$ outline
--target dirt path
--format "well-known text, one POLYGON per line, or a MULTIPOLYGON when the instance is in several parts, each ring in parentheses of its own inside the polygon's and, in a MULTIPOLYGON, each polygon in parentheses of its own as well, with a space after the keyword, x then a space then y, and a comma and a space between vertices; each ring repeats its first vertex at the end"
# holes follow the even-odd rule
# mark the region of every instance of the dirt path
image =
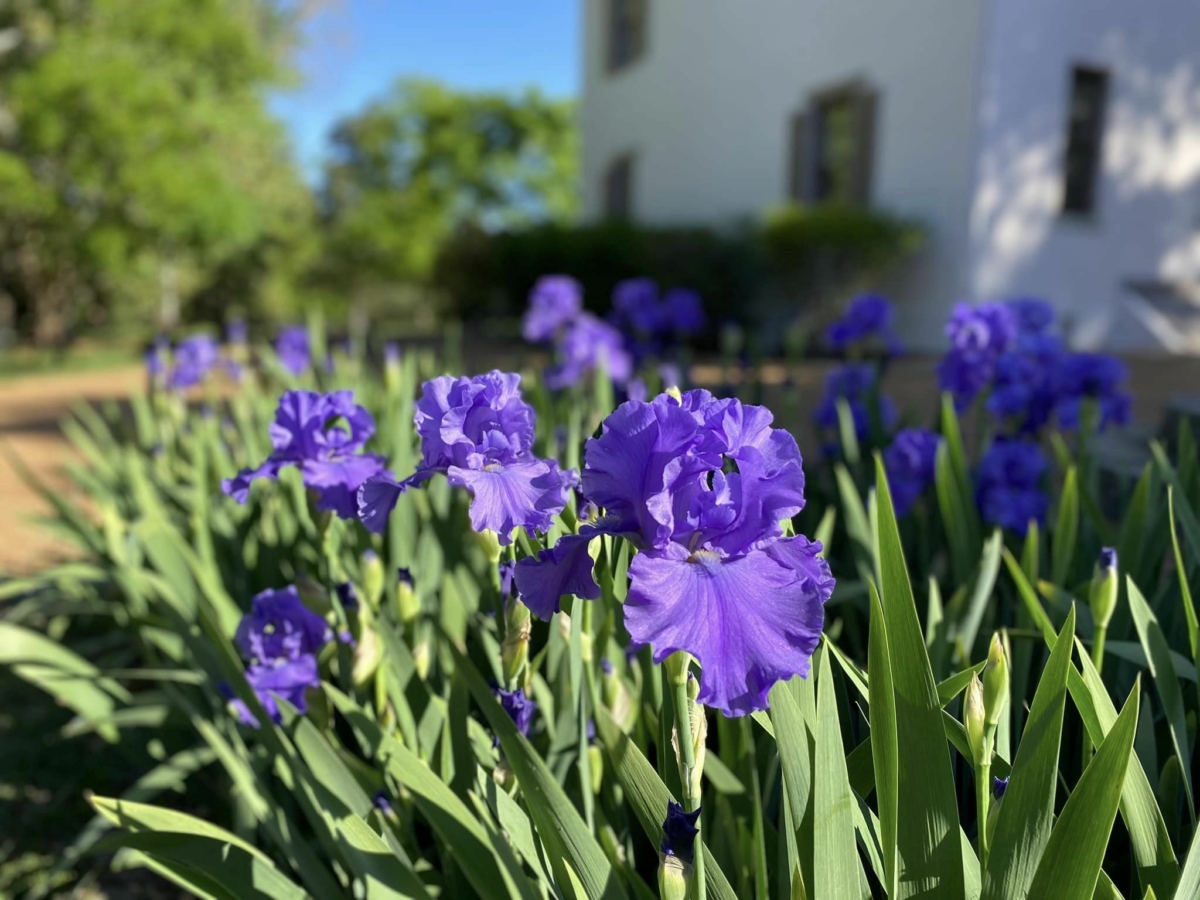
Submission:
MULTIPOLYGON (((0 381, 0 447, 16 454, 35 475, 59 491, 71 490, 61 466, 72 456, 58 425, 79 400, 94 402, 124 398, 144 385, 144 370, 136 365, 105 371, 32 376, 0 381)), ((4 455, 0 453, 0 574, 23 574, 43 567, 63 555, 63 545, 34 520, 49 511, 39 497, 23 483, 4 455)), ((1145 357, 1130 360, 1130 388, 1135 398, 1135 414, 1139 424, 1158 423, 1173 394, 1200 395, 1200 359, 1176 357, 1145 357)), ((935 361, 927 358, 912 358, 896 361, 888 375, 885 388, 900 409, 914 412, 914 421, 932 421, 938 399, 932 372, 935 361)), ((809 410, 818 399, 829 363, 808 363, 794 370, 791 378, 801 391, 803 407, 809 410)), ((775 407, 786 372, 782 365, 769 364, 761 370, 767 404, 775 407)), ((693 373, 697 382, 715 389, 725 380, 718 366, 697 365, 693 373)), ((806 453, 810 452, 812 437, 803 424, 796 431, 806 453)))
MULTIPOLYGON (((0 381, 0 449, 16 455, 33 474, 56 490, 68 491, 70 486, 61 469, 71 457, 71 451, 58 425, 78 401, 94 402, 122 398, 141 388, 144 383, 144 369, 138 365, 104 371, 29 376, 0 381)), ((44 566, 63 555, 63 545, 35 520, 50 511, 47 506, 17 475, 5 454, 0 454, 0 574, 23 574, 44 566)))

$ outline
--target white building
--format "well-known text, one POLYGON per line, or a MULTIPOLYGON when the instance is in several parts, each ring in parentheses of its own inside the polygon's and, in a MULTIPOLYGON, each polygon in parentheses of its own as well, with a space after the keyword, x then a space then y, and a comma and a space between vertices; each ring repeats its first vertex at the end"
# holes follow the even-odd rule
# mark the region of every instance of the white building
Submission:
POLYGON ((627 215, 645 223, 733 223, 790 199, 861 203, 924 223, 929 244, 892 290, 905 336, 916 347, 938 348, 947 311, 956 300, 1035 295, 1058 303, 1077 346, 1199 351, 1200 305, 1200 267, 1200 0, 583 0, 584 66, 582 117, 586 216, 627 215))

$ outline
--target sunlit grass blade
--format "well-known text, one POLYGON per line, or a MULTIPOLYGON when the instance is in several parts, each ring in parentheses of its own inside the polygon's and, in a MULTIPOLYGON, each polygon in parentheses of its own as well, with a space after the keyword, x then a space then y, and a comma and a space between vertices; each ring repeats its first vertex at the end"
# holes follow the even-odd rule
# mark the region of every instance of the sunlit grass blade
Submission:
POLYGON ((565 864, 569 864, 587 891, 588 898, 622 898, 626 895, 608 859, 550 769, 500 706, 471 662, 455 649, 455 665, 462 667, 475 702, 483 712, 492 730, 498 737, 506 758, 529 801, 529 810, 554 867, 560 890, 569 885, 570 881, 565 864))
POLYGON ((1174 490, 1170 489, 1168 493, 1169 524, 1176 571, 1188 630, 1189 645, 1194 662, 1200 662, 1200 631, 1189 582, 1190 569, 1185 563, 1179 543, 1176 525, 1174 490))
POLYGON ((882 576, 882 604, 891 658, 896 710, 899 770, 905 774, 899 783, 898 808, 903 810, 908 824, 898 835, 897 897, 907 897, 935 892, 957 897, 964 892, 962 851, 952 768, 942 723, 942 713, 918 618, 883 462, 876 458, 879 511, 879 551, 882 576))
POLYGON ((1031 885, 1028 896, 1052 898, 1056 900, 1090 900, 1093 894, 1118 808, 1130 760, 1139 707, 1140 678, 1135 684, 1120 715, 1081 777, 1055 824, 1031 885))
POLYGON ((769 696, 769 720, 764 724, 772 726, 769 732, 775 738, 782 770, 785 799, 790 811, 790 820, 798 836, 797 849, 802 877, 807 883, 804 888, 811 889, 813 876, 812 803, 812 749, 802 710, 793 688, 793 682, 779 682, 771 690, 769 696))
POLYGON ((955 637, 964 657, 960 662, 964 665, 969 664, 972 657, 972 652, 985 611, 992 596, 999 568, 1003 543, 1003 532, 997 528, 984 544, 983 551, 969 597, 955 637))
POLYGON ((1051 544, 1051 567, 1053 583, 1059 586, 1065 586, 1074 556, 1079 524, 1079 489, 1076 469, 1072 465, 1067 471, 1059 501, 1058 514, 1051 544))
MULTIPOLYGON (((626 801, 632 809, 648 838, 656 845, 660 842, 662 822, 665 818, 668 800, 674 799, 649 762, 634 743, 614 723, 607 709, 597 710, 596 724, 598 733, 608 752, 618 780, 624 789, 626 801)), ((708 847, 704 846, 704 870, 707 896, 716 900, 738 900, 738 896, 721 870, 708 847)))
POLYGON ((1148 662, 1149 669, 1165 711, 1168 729, 1174 751, 1179 762, 1189 812, 1193 825, 1196 821, 1191 772, 1191 757, 1188 741, 1186 714, 1181 688, 1172 663, 1170 647, 1154 614, 1132 578, 1126 577, 1127 596, 1134 623, 1148 662))
POLYGON ((881 852, 885 877, 885 890, 888 896, 896 895, 899 767, 898 757, 896 708, 889 646, 881 602, 873 584, 869 585, 870 601, 870 624, 868 654, 868 672, 873 684, 870 708, 871 743, 881 838, 881 852))
POLYGON ((854 801, 848 781, 833 679, 833 667, 828 660, 820 668, 817 695, 818 714, 814 768, 821 776, 815 779, 813 793, 814 819, 814 896, 851 897, 858 890, 860 866, 856 847, 853 812, 854 801))
POLYGON ((1075 612, 1072 608, 1040 679, 1013 765, 1009 787, 999 807, 982 887, 982 900, 1025 896, 1034 877, 1039 860, 1051 834, 1068 676, 1074 646, 1075 612))

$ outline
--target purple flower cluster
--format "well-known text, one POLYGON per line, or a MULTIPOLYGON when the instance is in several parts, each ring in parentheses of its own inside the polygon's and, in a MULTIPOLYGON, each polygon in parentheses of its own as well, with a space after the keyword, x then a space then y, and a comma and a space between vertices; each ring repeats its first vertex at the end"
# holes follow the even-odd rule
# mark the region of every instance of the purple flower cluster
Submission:
POLYGON ((311 354, 308 329, 303 326, 286 326, 280 330, 276 342, 275 349, 280 362, 284 368, 294 376, 299 376, 309 369, 311 365, 311 354))
POLYGON ((913 428, 898 431, 890 446, 882 453, 896 513, 898 517, 907 514, 934 481, 937 450, 941 439, 938 434, 924 429, 913 428))
POLYGON ((1116 357, 1102 354, 1081 353, 1072 355, 1065 360, 1062 375, 1062 395, 1058 405, 1058 418, 1061 426, 1069 430, 1078 429, 1081 423, 1081 413, 1085 402, 1095 403, 1098 414, 1096 427, 1102 430, 1111 425, 1124 425, 1130 420, 1131 402, 1129 394, 1122 389, 1128 372, 1124 363, 1116 357))
POLYGON ((664 393, 649 402, 626 401, 605 420, 600 437, 588 440, 581 486, 587 499, 605 509, 605 515, 517 565, 516 584, 533 614, 549 619, 566 593, 593 600, 600 596, 587 547, 600 534, 622 535, 641 548, 629 566, 630 586, 625 607, 625 625, 634 643, 651 645, 656 663, 677 651, 691 653, 704 669, 699 701, 732 716, 766 708, 768 691, 775 682, 807 671, 823 625, 823 608, 834 587, 828 566, 818 555, 822 546, 802 536, 783 538, 782 521, 796 515, 804 505, 804 477, 799 449, 790 433, 772 427, 770 411, 694 389, 678 400, 664 393))
POLYGON ((981 459, 978 466, 976 484, 977 502, 984 521, 1024 535, 1030 519, 1043 524, 1050 502, 1040 484, 1049 465, 1039 446, 1033 441, 1018 439, 1002 439, 994 442, 981 459))
POLYGON ((836 432, 839 427, 838 400, 843 399, 847 402, 853 419, 856 436, 861 440, 865 440, 871 432, 872 420, 872 403, 878 402, 879 425, 887 432, 893 427, 898 417, 895 407, 890 399, 878 392, 878 378, 875 366, 868 363, 848 363, 832 369, 827 375, 824 394, 813 414, 813 420, 820 429, 836 432))
POLYGON ((524 338, 534 343, 552 342, 555 346, 555 362, 546 373, 546 384, 552 390, 560 390, 576 384, 592 373, 602 368, 616 384, 625 384, 633 374, 633 361, 625 349, 623 336, 616 328, 583 309, 581 285, 568 275, 542 276, 531 291, 522 331, 524 338))
MULTIPOLYGON (((316 655, 333 636, 326 621, 304 606, 294 586, 279 590, 267 590, 253 597, 251 609, 242 619, 233 639, 247 664, 246 679, 272 720, 279 723, 281 716, 274 694, 280 696, 302 713, 307 711, 305 690, 319 686, 320 680, 316 655)), ((243 701, 233 699, 232 705, 240 721, 255 728, 260 724, 243 701)))
POLYGON ((1009 306, 999 303, 986 303, 975 306, 959 303, 945 329, 952 347, 938 365, 939 383, 942 389, 951 393, 958 408, 965 408, 993 379, 997 360, 1016 342, 1018 328, 1017 317, 1009 306))
POLYGON ((1032 298, 1021 298, 1002 304, 983 304, 973 308, 960 304, 946 329, 953 345, 937 369, 942 390, 951 391, 960 410, 986 389, 986 411, 1015 434, 1035 434, 1057 417, 1060 427, 1071 430, 1079 428, 1080 410, 1087 399, 1095 402, 1099 410, 1097 428, 1127 423, 1130 410, 1129 396, 1121 388, 1126 374, 1124 365, 1113 356, 1069 352, 1054 331, 1055 309, 1047 302, 1032 298))
POLYGON ((527 697, 524 690, 519 687, 513 691, 497 689, 496 694, 501 706, 511 719, 521 735, 528 736, 532 727, 533 719, 538 705, 531 698, 527 697))
POLYGON ((888 355, 896 355, 903 349, 893 330, 894 312, 891 304, 885 297, 869 294, 860 296, 851 301, 842 318, 829 325, 825 333, 826 344, 837 353, 858 350, 880 349, 888 355))
POLYGON ((304 483, 318 495, 317 510, 335 512, 340 518, 351 519, 357 516, 357 492, 365 480, 383 471, 384 459, 374 454, 360 452, 375 432, 374 420, 362 406, 356 405, 351 391, 340 391, 324 395, 310 391, 287 391, 283 395, 269 431, 274 451, 259 467, 244 469, 233 478, 222 482, 222 490, 241 504, 248 499, 250 483, 257 478, 277 478, 281 469, 292 464, 301 470, 304 483))
POLYGON ((422 444, 422 460, 414 474, 400 483, 384 472, 366 480, 358 494, 358 512, 366 528, 381 533, 401 492, 426 481, 436 473, 445 474, 451 484, 471 492, 470 518, 475 531, 493 530, 502 544, 510 544, 514 528, 545 532, 567 503, 566 490, 575 484, 575 472, 560 472, 556 461, 537 458, 532 451, 536 420, 535 410, 521 398, 519 375, 494 371, 474 378, 441 376, 423 384, 423 396, 417 401, 414 421, 422 444))
POLYGON ((216 339, 207 334, 197 334, 184 339, 172 350, 169 340, 164 336, 159 336, 154 345, 146 355, 147 371, 153 383, 178 391, 183 391, 203 382, 221 362, 220 346, 216 339))
POLYGON ((656 281, 646 278, 635 278, 618 282, 612 293, 612 311, 608 319, 624 334, 626 344, 637 360, 660 356, 680 340, 701 333, 707 326, 707 319, 699 293, 685 288, 674 288, 663 294, 656 281))

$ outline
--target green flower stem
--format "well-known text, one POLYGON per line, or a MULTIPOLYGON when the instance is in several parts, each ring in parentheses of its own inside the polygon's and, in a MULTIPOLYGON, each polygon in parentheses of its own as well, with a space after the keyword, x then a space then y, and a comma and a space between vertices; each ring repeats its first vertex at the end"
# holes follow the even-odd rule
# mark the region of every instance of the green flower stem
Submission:
MULTIPOLYGON (((677 731, 678 757, 683 807, 689 813, 699 808, 701 799, 698 793, 693 793, 691 789, 691 775, 696 765, 695 752, 691 737, 690 699, 687 688, 687 675, 689 658, 684 654, 676 653, 667 663, 667 671, 671 686, 671 694, 677 731)), ((696 840, 696 849, 693 865, 694 878, 693 891, 696 900, 705 900, 706 894, 703 858, 703 830, 699 819, 696 824, 701 831, 696 840)))
MULTIPOLYGON (((1107 629, 1107 625, 1096 624, 1094 628, 1090 656, 1099 675, 1102 671, 1107 629)), ((1086 768, 1091 759, 1093 747, 1090 738, 1085 730, 1082 736, 1082 764, 1081 771, 1086 768)))
POLYGON ((991 775, 991 761, 977 766, 976 772, 976 781, 978 828, 979 863, 981 871, 985 869, 989 850, 989 843, 987 831, 987 823, 990 810, 991 791, 990 787, 991 775))

